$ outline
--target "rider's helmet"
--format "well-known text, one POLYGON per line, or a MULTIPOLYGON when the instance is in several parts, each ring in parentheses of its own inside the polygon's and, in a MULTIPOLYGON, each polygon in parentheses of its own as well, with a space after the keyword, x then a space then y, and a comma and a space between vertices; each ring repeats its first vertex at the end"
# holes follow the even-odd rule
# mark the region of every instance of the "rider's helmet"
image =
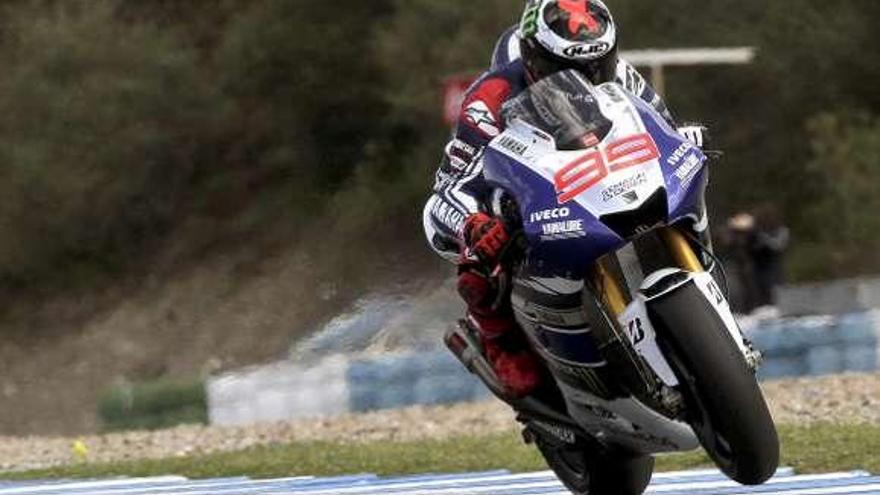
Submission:
POLYGON ((614 80, 617 64, 617 30, 610 11, 601 0, 529 0, 520 25, 520 52, 530 81, 535 82, 559 70, 575 69, 585 75, 592 83, 597 84, 614 80))

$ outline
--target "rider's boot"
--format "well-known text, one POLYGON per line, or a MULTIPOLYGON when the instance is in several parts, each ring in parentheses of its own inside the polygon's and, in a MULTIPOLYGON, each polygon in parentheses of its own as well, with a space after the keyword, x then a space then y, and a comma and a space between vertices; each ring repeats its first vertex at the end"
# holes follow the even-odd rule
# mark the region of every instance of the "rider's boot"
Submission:
POLYGON ((542 380, 543 368, 534 351, 530 346, 522 330, 514 320, 512 314, 482 315, 469 311, 468 318, 472 326, 476 328, 479 333, 485 356, 510 398, 521 398, 531 394, 538 388, 542 380))
POLYGON ((458 277, 458 291, 467 306, 468 321, 479 334, 485 356, 510 398, 521 398, 530 394, 537 389, 541 382, 543 367, 522 330, 516 322, 508 295, 503 293, 480 268, 472 266, 462 266, 458 277))

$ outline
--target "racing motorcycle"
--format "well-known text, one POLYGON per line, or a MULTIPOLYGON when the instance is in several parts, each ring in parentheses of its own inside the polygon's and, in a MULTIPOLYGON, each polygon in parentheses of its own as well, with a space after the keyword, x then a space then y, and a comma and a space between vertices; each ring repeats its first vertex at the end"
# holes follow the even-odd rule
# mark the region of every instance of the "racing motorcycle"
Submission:
POLYGON ((741 333, 725 295, 722 269, 710 248, 705 200, 709 159, 701 149, 680 135, 650 106, 614 82, 595 86, 575 71, 564 71, 539 81, 503 108, 506 130, 492 141, 481 156, 483 173, 493 192, 482 208, 504 219, 519 240, 494 275, 513 307, 517 319, 551 377, 541 390, 525 398, 509 397, 483 355, 477 332, 464 321, 446 335, 446 345, 494 394, 514 407, 526 442, 534 444, 563 483, 575 494, 641 494, 651 479, 655 455, 703 448, 724 474, 743 484, 763 484, 778 467, 779 448, 777 433, 755 376, 761 355, 741 333))

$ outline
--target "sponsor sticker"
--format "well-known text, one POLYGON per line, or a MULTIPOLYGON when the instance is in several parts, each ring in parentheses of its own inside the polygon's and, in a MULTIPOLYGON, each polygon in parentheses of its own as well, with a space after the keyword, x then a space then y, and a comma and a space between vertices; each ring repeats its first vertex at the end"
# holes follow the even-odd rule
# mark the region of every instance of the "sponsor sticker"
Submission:
POLYGON ((610 47, 609 43, 605 42, 596 42, 598 43, 581 44, 573 45, 568 47, 563 50, 564 56, 572 58, 586 58, 590 59, 595 58, 606 53, 610 47))
POLYGON ((570 209, 567 207, 562 207, 560 208, 550 209, 534 212, 530 214, 530 222, 535 223, 545 221, 568 218, 571 213, 570 209))
POLYGON ((574 199, 581 194, 589 190, 602 181, 610 174, 633 167, 640 167, 653 161, 660 157, 659 150, 650 134, 645 133, 627 137, 609 144, 604 150, 591 151, 581 156, 572 162, 559 169, 554 176, 554 184, 557 195, 557 203, 562 205, 574 199))
POLYGON ((502 136, 499 141, 499 146, 515 155, 522 157, 525 157, 525 153, 528 149, 528 145, 510 136, 502 136))
POLYGON ((452 227, 455 231, 459 231, 463 228, 465 217, 462 213, 453 207, 448 203, 444 201, 437 201, 434 205, 431 212, 433 216, 446 226, 452 227))
POLYGON ((689 184, 693 179, 699 170, 702 163, 696 153, 693 153, 684 158, 681 164, 674 174, 679 180, 682 186, 689 184))
POLYGON ((472 161, 477 153, 477 149, 473 146, 460 139, 454 139, 449 144, 446 153, 451 158, 457 158, 462 162, 468 164, 472 161))
POLYGON ((546 223, 542 225, 542 233, 541 240, 546 241, 581 238, 587 236, 583 226, 583 220, 567 220, 563 221, 546 223))
POLYGON ((521 23, 521 30, 522 36, 526 37, 533 36, 538 30, 538 18, 540 14, 540 1, 531 1, 525 10, 521 23))
MULTIPOLYGON (((637 188, 637 187, 646 184, 648 181, 646 172, 640 172, 609 186, 602 191, 602 198, 604 202, 608 202, 620 196, 623 196, 637 188)), ((629 202, 635 202, 639 197, 632 198, 632 194, 630 197, 634 200, 629 202)))
POLYGON ((690 151, 694 149, 694 145, 689 142, 684 142, 673 152, 667 160, 668 167, 676 167, 687 155, 690 151))

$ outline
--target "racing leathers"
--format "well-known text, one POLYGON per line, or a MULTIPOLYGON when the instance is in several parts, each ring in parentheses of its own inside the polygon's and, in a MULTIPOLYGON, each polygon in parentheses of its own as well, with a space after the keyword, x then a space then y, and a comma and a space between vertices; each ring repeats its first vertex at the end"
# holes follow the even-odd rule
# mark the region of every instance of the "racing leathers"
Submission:
MULTIPOLYGON (((541 382, 542 368, 515 321, 508 297, 494 293, 496 289, 491 282, 491 274, 498 260, 475 251, 487 242, 481 235, 490 235, 489 244, 502 251, 501 241, 510 238, 507 233, 500 234, 498 225, 489 223, 493 219, 479 209, 491 193, 482 175, 480 155, 489 142, 503 131, 502 106, 528 87, 527 74, 520 58, 499 63, 496 55, 492 69, 479 78, 467 91, 452 138, 446 146, 441 164, 436 173, 433 194, 425 206, 423 220, 428 242, 437 253, 459 266, 459 292, 468 307, 468 321, 480 334, 487 359, 511 396, 516 397, 530 394, 541 382)), ((616 82, 651 105, 672 124, 672 118, 662 99, 630 64, 619 59, 616 72, 616 82)))

